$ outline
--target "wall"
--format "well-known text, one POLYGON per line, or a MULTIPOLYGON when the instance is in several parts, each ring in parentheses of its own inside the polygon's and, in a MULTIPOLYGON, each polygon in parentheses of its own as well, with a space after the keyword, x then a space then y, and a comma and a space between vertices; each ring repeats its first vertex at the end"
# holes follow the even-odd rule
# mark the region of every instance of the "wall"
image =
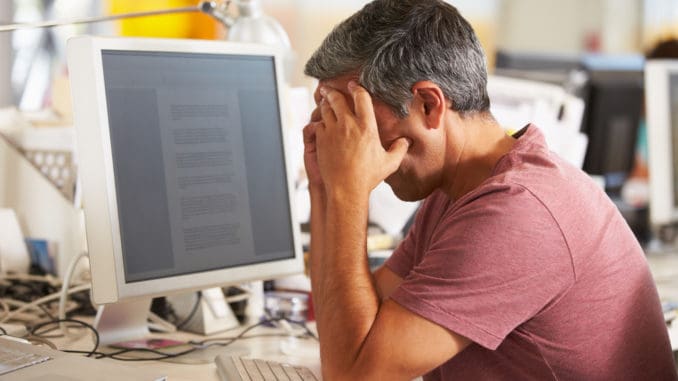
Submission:
MULTIPOLYGON (((325 36, 339 23, 363 7, 370 0, 340 0, 328 1, 306 0, 261 0, 262 6, 266 13, 278 20, 288 33, 296 54, 296 64, 292 79, 293 85, 310 85, 313 81, 303 76, 303 65, 321 43, 325 36)), ((493 57, 495 41, 496 14, 500 0, 456 0, 451 2, 474 27, 484 47, 488 53, 489 58, 493 57)))
POLYGON ((642 32, 643 18, 643 0, 603 0, 603 7, 602 31, 603 41, 603 47, 604 51, 614 53, 620 53, 643 52, 642 32))
MULTIPOLYGON (((0 108, 13 104, 12 96, 11 83, 11 33, 0 32, 0 108)), ((4 24, 9 23, 12 19, 12 1, 0 1, 0 24, 4 24)))
POLYGON ((674 0, 645 0, 645 5, 643 9, 644 21, 643 20, 644 27, 642 35, 643 41, 642 41, 646 51, 647 50, 661 40, 678 37, 678 1, 674 0))
POLYGON ((607 53, 629 53, 641 51, 641 31, 643 0, 505 0, 501 2, 498 20, 497 46, 509 50, 576 54, 586 51, 599 51, 607 53))
MULTIPOLYGON (((642 30, 644 7, 647 2, 676 2, 673 0, 455 0, 450 2, 471 22, 486 51, 490 69, 493 65, 494 54, 497 48, 512 50, 568 54, 577 54, 587 51, 598 51, 606 53, 635 53, 643 51, 642 30)), ((313 82, 303 76, 303 64, 333 27, 366 4, 367 0, 320 1, 314 0, 261 0, 263 7, 268 14, 278 19, 290 36, 297 58, 296 68, 292 80, 294 85, 306 85, 313 82)))

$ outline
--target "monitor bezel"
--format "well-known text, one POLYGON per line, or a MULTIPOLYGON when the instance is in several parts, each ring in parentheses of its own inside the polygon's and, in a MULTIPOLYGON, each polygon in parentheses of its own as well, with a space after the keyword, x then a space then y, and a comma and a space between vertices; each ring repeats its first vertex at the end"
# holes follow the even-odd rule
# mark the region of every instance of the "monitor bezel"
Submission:
POLYGON ((281 50, 271 46, 220 41, 81 36, 70 39, 68 43, 68 57, 81 178, 83 202, 92 280, 93 300, 97 305, 139 298, 145 298, 232 284, 238 284, 254 280, 271 279, 303 272, 304 265, 299 226, 295 215, 294 198, 294 172, 290 166, 288 140, 288 121, 283 78, 283 54, 281 50), (115 184, 115 176, 110 138, 102 56, 102 51, 126 51, 167 52, 205 54, 228 54, 272 57, 274 62, 282 137, 293 240, 294 245, 293 258, 227 268, 139 281, 128 282, 125 277, 115 184))
POLYGON ((678 219, 678 205, 675 205, 674 198, 673 152, 671 144, 672 128, 671 120, 670 75, 678 75, 678 60, 648 60, 645 69, 645 100, 648 147, 648 153, 650 217, 650 223, 654 226, 660 226, 675 223, 678 219))

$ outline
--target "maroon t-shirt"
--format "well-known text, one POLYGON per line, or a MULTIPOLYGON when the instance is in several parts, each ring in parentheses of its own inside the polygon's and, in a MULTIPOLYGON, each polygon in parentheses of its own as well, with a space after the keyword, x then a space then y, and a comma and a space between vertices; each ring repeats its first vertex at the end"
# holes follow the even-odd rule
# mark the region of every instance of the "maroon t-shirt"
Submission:
POLYGON ((476 189, 454 202, 439 190, 425 200, 408 235, 385 265, 405 280, 390 297, 406 308, 473 341, 469 347, 424 377, 428 380, 677 380, 676 372, 658 295, 641 247, 615 206, 601 189, 584 173, 548 151, 542 133, 531 124, 517 140, 512 150, 500 159, 491 176, 476 189))

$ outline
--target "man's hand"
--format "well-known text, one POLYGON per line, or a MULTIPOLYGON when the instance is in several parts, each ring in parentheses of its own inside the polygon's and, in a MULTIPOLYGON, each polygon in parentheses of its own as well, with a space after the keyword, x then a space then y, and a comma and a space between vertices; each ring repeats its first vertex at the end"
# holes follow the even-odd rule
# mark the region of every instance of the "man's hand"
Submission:
POLYGON ((328 192, 337 192, 355 195, 366 195, 383 180, 397 170, 409 146, 409 141, 405 138, 400 138, 394 141, 387 151, 381 145, 375 116, 370 95, 364 88, 351 81, 348 86, 355 106, 355 113, 350 109, 346 99, 340 92, 327 87, 321 87, 320 91, 323 97, 320 107, 323 123, 314 127, 318 167, 323 181, 328 192))

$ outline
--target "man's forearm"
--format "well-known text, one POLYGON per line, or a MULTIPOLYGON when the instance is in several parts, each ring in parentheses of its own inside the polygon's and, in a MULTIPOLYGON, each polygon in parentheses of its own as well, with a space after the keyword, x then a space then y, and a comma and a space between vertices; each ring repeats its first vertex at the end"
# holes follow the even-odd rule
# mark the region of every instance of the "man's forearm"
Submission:
POLYGON ((321 337, 321 355, 324 367, 331 374, 343 374, 353 365, 376 317, 379 307, 379 300, 369 268, 366 256, 366 242, 369 196, 365 195, 359 199, 354 198, 346 199, 327 194, 325 213, 325 223, 322 240, 323 244, 322 259, 314 264, 316 273, 313 282, 313 287, 316 317, 319 333, 321 337))
POLYGON ((316 285, 321 278, 320 274, 322 267, 322 258, 324 254, 324 231, 326 223, 326 198, 324 188, 320 186, 311 186, 309 190, 310 194, 311 209, 310 218, 310 251, 309 255, 311 282, 312 286, 314 307, 321 303, 320 299, 316 293, 316 285))

